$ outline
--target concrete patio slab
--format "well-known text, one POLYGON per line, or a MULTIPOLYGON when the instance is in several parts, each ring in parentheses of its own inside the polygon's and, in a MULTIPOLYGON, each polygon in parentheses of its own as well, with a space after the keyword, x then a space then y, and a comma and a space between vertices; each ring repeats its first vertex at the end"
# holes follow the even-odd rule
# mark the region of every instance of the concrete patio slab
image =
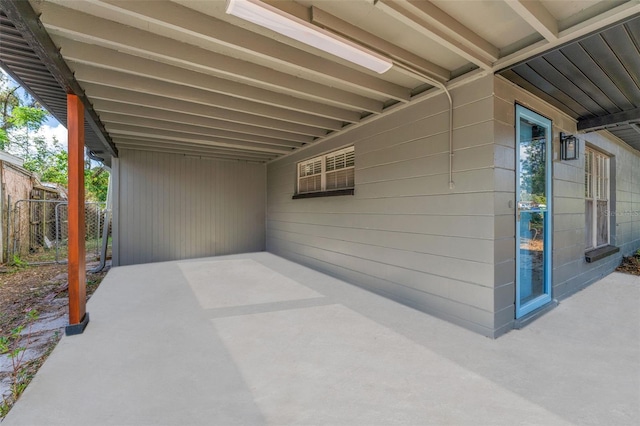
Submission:
POLYGON ((640 416, 640 278, 614 273, 570 298, 526 328, 509 333, 496 340, 488 339, 266 252, 234 256, 113 268, 89 303, 91 322, 83 335, 64 337, 2 425, 164 425, 299 424, 368 425, 407 424, 504 425, 525 424, 637 424, 640 416))

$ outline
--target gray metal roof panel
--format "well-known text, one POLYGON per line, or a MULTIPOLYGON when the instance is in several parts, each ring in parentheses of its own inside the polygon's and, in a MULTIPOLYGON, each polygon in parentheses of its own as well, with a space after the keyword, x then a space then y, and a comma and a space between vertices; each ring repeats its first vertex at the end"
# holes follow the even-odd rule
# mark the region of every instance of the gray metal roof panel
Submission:
MULTIPOLYGON (((26 90, 50 113, 61 123, 66 126, 67 109, 66 100, 66 92, 47 67, 28 43, 20 32, 2 10, 0 10, 0 32, 2 36, 2 49, 0 49, 0 66, 26 90)), ((92 123, 89 121, 89 117, 85 117, 85 145, 99 156, 105 159, 105 164, 110 165, 111 157, 107 152, 103 141, 97 134, 92 123)))
MULTIPOLYGON (((636 16, 628 20, 523 62, 500 72, 506 78, 534 93, 579 121, 637 110, 640 105, 640 16, 636 16)), ((612 122, 603 126, 638 150, 638 139, 640 135, 629 126, 627 118, 625 123, 612 122)))

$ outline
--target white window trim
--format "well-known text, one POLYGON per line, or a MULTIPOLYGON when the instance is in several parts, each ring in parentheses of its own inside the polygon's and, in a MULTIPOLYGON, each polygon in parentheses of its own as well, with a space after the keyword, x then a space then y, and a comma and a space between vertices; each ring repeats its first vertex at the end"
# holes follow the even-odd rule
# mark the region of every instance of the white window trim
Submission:
POLYGON ((585 152, 585 180, 586 178, 586 170, 587 166, 586 162, 589 157, 588 153, 591 153, 592 164, 589 165, 591 178, 589 184, 589 193, 585 195, 585 199, 593 202, 591 207, 592 211, 591 230, 592 241, 590 246, 585 249, 590 250, 610 245, 611 229, 611 219, 608 217, 606 222, 607 226, 607 241, 599 246, 597 243, 598 238, 597 231, 597 222, 598 200, 604 200, 598 196, 601 189, 606 193, 606 207, 605 211, 608 215, 610 211, 610 157, 594 148, 586 147, 585 152), (599 169, 595 166, 599 159, 603 159, 604 178, 605 182, 602 188, 598 187, 600 175, 595 172, 599 169))
MULTIPOLYGON (((321 192, 325 192, 338 191, 346 189, 353 189, 354 186, 326 190, 326 174, 334 171, 335 170, 327 171, 326 168, 326 158, 332 156, 336 156, 343 153, 354 152, 354 146, 344 148, 334 151, 328 152, 318 156, 301 161, 297 164, 296 173, 296 194, 305 194, 321 192), (311 163, 317 162, 319 159, 321 163, 321 170, 320 174, 321 178, 321 189, 314 191, 308 191, 300 192, 300 183, 301 179, 310 176, 301 176, 301 169, 305 166, 311 163)), ((355 163, 353 166, 345 167, 338 170, 344 170, 355 169, 355 163)))

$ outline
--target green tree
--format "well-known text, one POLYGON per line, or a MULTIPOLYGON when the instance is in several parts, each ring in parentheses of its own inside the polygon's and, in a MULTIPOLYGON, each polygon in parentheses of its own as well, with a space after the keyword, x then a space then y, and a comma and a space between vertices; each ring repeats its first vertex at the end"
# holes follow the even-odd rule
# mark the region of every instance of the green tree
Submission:
POLYGON ((521 169, 521 189, 526 195, 528 201, 545 204, 546 202, 545 194, 546 190, 546 178, 545 139, 536 139, 525 145, 520 165, 521 169))
MULTIPOLYGON (((58 141, 54 140, 54 148, 53 150, 40 146, 38 154, 34 155, 30 160, 25 162, 25 168, 39 174, 42 181, 60 184, 66 188, 68 184, 68 152, 62 149, 58 141)), ((109 173, 105 168, 99 165, 95 166, 90 160, 85 162, 84 176, 85 182, 85 198, 90 201, 98 201, 102 202, 106 201, 108 187, 109 173)))
POLYGON ((86 193, 85 195, 87 200, 105 202, 107 197, 109 174, 105 168, 101 166, 85 168, 85 189, 86 193))
MULTIPOLYGON (((24 167, 28 170, 38 174, 43 182, 58 183, 66 188, 68 184, 68 154, 59 141, 54 136, 53 141, 48 141, 38 133, 48 117, 48 113, 5 74, 0 73, 0 135, 0 149, 20 156, 25 160, 24 167)), ((105 201, 108 187, 109 172, 104 168, 87 159, 85 163, 85 191, 87 200, 96 201, 105 201)))
POLYGON ((29 155, 25 161, 24 166, 27 170, 37 173, 40 177, 42 181, 47 182, 57 183, 66 187, 68 182, 67 163, 68 156, 66 151, 62 147, 55 137, 52 144, 47 144, 45 140, 37 139, 34 142, 34 149, 29 155))
POLYGON ((26 157, 31 153, 32 143, 35 142, 34 137, 48 116, 47 111, 42 108, 38 103, 29 96, 20 92, 20 86, 11 80, 4 74, 0 72, 0 149, 26 157))

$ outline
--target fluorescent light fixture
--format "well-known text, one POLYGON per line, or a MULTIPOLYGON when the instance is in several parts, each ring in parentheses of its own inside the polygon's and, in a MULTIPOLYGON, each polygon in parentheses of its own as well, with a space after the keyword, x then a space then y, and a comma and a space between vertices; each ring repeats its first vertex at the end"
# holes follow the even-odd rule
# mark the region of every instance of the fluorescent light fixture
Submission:
POLYGON ((393 64, 388 58, 366 49, 296 17, 285 13, 274 7, 257 0, 227 0, 226 13, 256 24, 303 43, 321 50, 381 74, 389 70, 393 64))

